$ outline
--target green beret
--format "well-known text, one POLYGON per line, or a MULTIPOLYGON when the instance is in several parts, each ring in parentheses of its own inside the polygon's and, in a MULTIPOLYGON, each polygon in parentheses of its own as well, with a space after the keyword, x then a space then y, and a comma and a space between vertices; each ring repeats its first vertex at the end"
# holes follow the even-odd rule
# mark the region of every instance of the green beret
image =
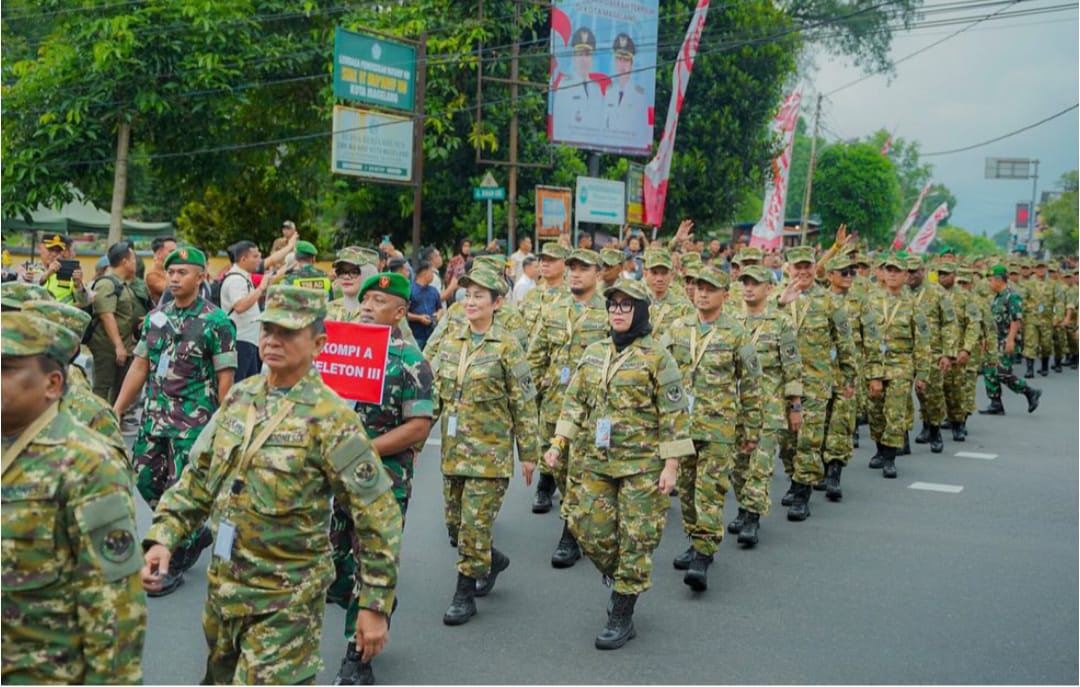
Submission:
POLYGON ((87 327, 92 319, 91 315, 80 308, 52 300, 31 300, 23 303, 22 312, 33 314, 56 323, 75 332, 81 340, 87 327))
POLYGON ((259 318, 260 322, 275 324, 288 329, 298 330, 306 327, 318 320, 324 319, 326 315, 326 297, 323 291, 303 287, 279 285, 272 287, 267 291, 265 309, 259 318))
POLYGON ((486 254, 486 255, 473 256, 472 269, 483 269, 499 273, 504 269, 506 262, 506 257, 501 254, 486 254))
POLYGON ((731 261, 741 265, 746 262, 753 261, 761 262, 764 258, 762 250, 756 247, 744 247, 737 252, 731 259, 731 261))
POLYGON ((560 260, 565 260, 569 253, 569 250, 556 242, 552 241, 544 244, 540 252, 540 256, 560 260))
POLYGON ((730 279, 729 275, 716 265, 703 265, 696 267, 694 276, 696 281, 702 281, 708 283, 717 288, 724 289, 729 288, 730 283, 730 279))
POLYGON ((311 242, 305 241, 297 241, 295 248, 295 254, 315 257, 317 256, 318 252, 315 246, 311 242))
POLYGON ((197 248, 185 246, 179 247, 170 253, 164 260, 164 268, 168 268, 173 265, 193 265, 205 268, 207 263, 205 254, 197 248))
POLYGON ((588 249, 575 249, 569 256, 566 261, 567 263, 576 262, 591 266, 597 266, 601 264, 600 255, 595 251, 588 249))
POLYGON ((643 265, 645 269, 649 269, 657 267, 664 267, 670 270, 674 267, 670 252, 665 249, 647 249, 644 253, 644 261, 643 265))
POLYGON ((651 297, 648 287, 642 281, 619 278, 613 285, 604 289, 604 296, 609 299, 615 292, 622 293, 630 298, 650 303, 651 297))
POLYGON ((459 281, 459 285, 466 288, 473 285, 490 290, 501 296, 506 294, 507 288, 507 284, 505 278, 496 271, 482 267, 478 268, 474 265, 474 269, 464 276, 459 281))
POLYGON ((986 275, 989 277, 996 277, 1004 279, 1007 279, 1008 275, 1008 271, 1005 266, 1000 264, 992 266, 986 275))
POLYGON ((6 356, 29 356, 44 355, 63 365, 67 365, 78 352, 81 341, 81 335, 70 329, 41 315, 24 312, 5 312, 0 315, 0 353, 6 356))
POLYGON ((625 260, 624 255, 622 251, 614 248, 605 248, 600 251, 600 258, 601 262, 604 267, 610 267, 621 266, 625 260))
POLYGON ((408 278, 398 273, 389 272, 376 274, 366 279, 362 285, 357 298, 362 298, 367 291, 372 290, 379 291, 400 297, 408 302, 411 295, 411 288, 408 278))
POLYGON ((829 271, 837 271, 853 267, 854 264, 849 254, 842 253, 835 256, 826 263, 826 269, 829 271))
POLYGON ((359 267, 370 265, 377 266, 379 259, 379 255, 377 251, 369 248, 363 248, 355 246, 349 246, 339 250, 335 256, 334 265, 341 263, 349 264, 359 267))
POLYGON ((809 246, 797 246, 786 251, 785 256, 786 261, 790 264, 795 264, 801 262, 805 262, 816 263, 815 253, 813 248, 809 246))
POLYGON ((749 265, 742 268, 738 278, 741 283, 748 279, 761 283, 772 284, 774 281, 774 274, 768 269, 761 265, 749 265))
POLYGON ((10 281, 0 284, 0 303, 5 308, 16 310, 20 310, 24 302, 32 300, 54 300, 52 294, 42 286, 18 281, 10 281))

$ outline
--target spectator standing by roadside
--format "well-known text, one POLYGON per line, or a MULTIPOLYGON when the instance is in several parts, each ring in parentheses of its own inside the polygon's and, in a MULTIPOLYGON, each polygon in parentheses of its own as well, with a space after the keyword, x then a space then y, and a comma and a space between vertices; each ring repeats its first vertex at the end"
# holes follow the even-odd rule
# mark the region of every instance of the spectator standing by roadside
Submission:
MULTIPOLYGON (((455 279, 459 279, 466 273, 466 264, 471 258, 471 242, 465 238, 459 239, 455 247, 455 253, 447 264, 446 273, 446 280, 449 282, 455 279)), ((426 257, 423 259, 431 259, 426 257)))
POLYGON ((295 244, 295 240, 297 240, 297 230, 295 224, 290 220, 285 220, 281 226, 282 235, 273 242, 270 253, 273 254, 284 248, 291 243, 295 244))
POLYGON ((525 257, 521 264, 521 268, 522 274, 517 280, 514 286, 512 299, 514 306, 522 303, 527 293, 535 288, 539 267, 537 257, 530 255, 525 257))
POLYGON ((260 331, 259 319, 261 312, 260 301, 267 290, 273 283, 276 273, 265 274, 255 286, 252 273, 258 268, 261 257, 260 249, 251 241, 240 241, 230 247, 229 251, 234 263, 222 278, 221 289, 221 306, 236 327, 236 345, 237 361, 235 381, 239 381, 258 374, 261 368, 261 361, 258 354, 258 343, 260 331))
POLYGON ((151 266, 146 270, 144 278, 149 292, 150 297, 155 306, 160 304, 162 295, 168 287, 168 281, 164 266, 164 260, 178 245, 173 237, 159 237, 154 239, 151 244, 153 259, 151 266))
POLYGON ((513 266, 513 276, 515 283, 524 275, 524 260, 532 255, 532 243, 531 238, 527 236, 523 236, 518 242, 518 246, 517 251, 510 255, 509 259, 513 266))
POLYGON ((436 322, 441 314, 443 309, 439 291, 433 285, 435 270, 430 262, 422 261, 418 267, 416 277, 412 285, 408 316, 409 325, 419 346, 423 350, 435 327, 436 322))

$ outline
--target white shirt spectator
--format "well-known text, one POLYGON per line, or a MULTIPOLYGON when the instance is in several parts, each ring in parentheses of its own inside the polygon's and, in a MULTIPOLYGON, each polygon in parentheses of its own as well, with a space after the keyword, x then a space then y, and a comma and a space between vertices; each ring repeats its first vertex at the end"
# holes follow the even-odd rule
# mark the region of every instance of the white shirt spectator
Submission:
POLYGON ((245 297, 255 289, 249 273, 238 266, 234 264, 223 277, 221 288, 221 307, 230 316, 236 327, 236 341, 242 341, 258 345, 260 330, 259 317, 261 313, 261 309, 257 303, 242 313, 233 311, 233 304, 245 297), (231 274, 239 274, 244 278, 230 277, 231 274))
POLYGON ((528 277, 527 275, 522 274, 515 284, 513 291, 513 301, 514 305, 522 303, 526 295, 536 286, 536 282, 528 277))

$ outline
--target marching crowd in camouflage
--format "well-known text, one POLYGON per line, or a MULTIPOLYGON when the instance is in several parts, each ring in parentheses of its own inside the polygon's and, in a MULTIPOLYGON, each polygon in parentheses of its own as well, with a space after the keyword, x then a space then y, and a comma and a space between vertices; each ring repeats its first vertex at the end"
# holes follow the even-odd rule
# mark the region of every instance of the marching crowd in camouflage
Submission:
POLYGON ((790 484, 781 501, 793 523, 807 519, 814 489, 836 503, 863 423, 876 447, 870 466, 891 480, 914 442, 942 452, 946 427, 956 443, 966 441, 980 374, 990 403, 983 415, 1005 414, 1001 386, 1025 397, 1027 412, 1037 410, 1041 392, 1025 380, 1077 367, 1077 273, 1039 259, 980 260, 898 254, 868 256, 841 240, 822 255, 810 247, 791 247, 779 261, 754 247, 723 257, 683 248, 692 222, 684 222, 667 247, 657 242, 637 256, 547 242, 539 251, 541 282, 513 305, 502 254, 470 256, 447 308, 421 350, 407 325, 411 283, 372 249, 354 246, 338 251, 331 275, 315 268, 316 248, 294 236, 279 250, 295 252, 295 266, 261 286, 258 349, 263 373, 238 380, 235 320, 203 294, 207 255, 192 246, 178 246, 161 260, 171 299, 140 314, 125 282, 135 253, 123 243, 108 252, 115 278, 62 300, 45 287, 11 281, 0 286, 3 308, 3 678, 5 682, 140 682, 147 598, 172 592, 205 548, 212 548, 203 624, 208 650, 205 683, 311 683, 322 666, 319 647, 325 603, 346 607, 345 650, 335 684, 374 684, 371 661, 383 650, 397 599, 399 553, 417 460, 434 423, 439 423, 444 522, 457 553, 456 580, 444 624, 467 623, 511 561, 493 542, 493 526, 518 463, 527 486, 539 472, 532 512, 549 513, 557 495, 562 530, 550 564, 567 569, 585 555, 611 589, 607 618, 594 644, 615 650, 637 635, 633 620, 639 596, 652 587, 653 561, 676 492, 688 546, 672 563, 692 590, 703 593, 726 530, 744 547, 757 546, 778 456, 790 484), (313 361, 327 343, 326 320, 389 327, 381 404, 345 401, 322 380, 313 361), (125 446, 118 418, 132 405, 141 405, 143 420, 131 452, 125 446), (134 488, 154 511, 152 527, 141 538, 135 529, 134 488), (94 391, 75 361, 83 339, 94 354, 94 391), (731 489, 738 515, 725 526, 723 506, 731 489), (912 438, 917 398, 922 431, 912 438))

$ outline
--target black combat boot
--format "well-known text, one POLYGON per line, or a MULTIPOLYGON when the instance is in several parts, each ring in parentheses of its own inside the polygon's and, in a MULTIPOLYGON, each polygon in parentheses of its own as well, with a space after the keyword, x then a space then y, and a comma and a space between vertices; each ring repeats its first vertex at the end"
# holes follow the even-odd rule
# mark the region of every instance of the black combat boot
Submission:
POLYGON ((953 440, 959 442, 964 442, 966 439, 966 420, 951 423, 953 440))
POLYGON ((902 449, 898 453, 898 455, 911 455, 911 451, 909 437, 909 432, 905 430, 904 435, 904 441, 902 449))
POLYGON ((882 477, 888 479, 896 479, 898 474, 895 464, 895 460, 897 455, 897 450, 895 447, 883 446, 883 456, 882 477))
POLYGON ((503 571, 507 569, 510 563, 510 558, 492 546, 491 553, 492 562, 489 573, 477 579, 475 585, 475 597, 484 597, 493 589, 497 576, 503 571))
POLYGON ((927 423, 923 421, 922 429, 915 439, 915 444, 925 444, 929 443, 931 434, 931 426, 927 423))
POLYGON ((792 480, 790 483, 788 491, 784 495, 781 500, 781 505, 785 507, 791 506, 793 502, 795 491, 796 493, 796 483, 792 480))
POLYGON ((936 454, 938 453, 942 453, 944 446, 940 428, 935 425, 931 425, 930 442, 931 452, 936 454))
POLYGON ((1006 413, 999 394, 999 396, 990 398, 990 403, 987 408, 978 410, 979 414, 988 415, 1005 415, 1006 413))
POLYGON ((581 557, 581 551, 579 546, 569 528, 568 524, 564 523, 563 531, 560 539, 551 559, 551 565, 556 568, 562 569, 572 567, 581 557))
POLYGON ((728 524, 727 529, 730 534, 738 534, 742 529, 748 515, 748 511, 740 507, 736 518, 728 524))
POLYGON ((693 557, 694 551, 692 544, 683 552, 676 556, 673 560, 673 567, 677 570, 687 570, 693 557))
POLYGON ((1070 360, 1069 365, 1072 370, 1077 370, 1080 365, 1080 355, 1076 355, 1072 355, 1070 360))
POLYGON ((822 479, 812 485, 813 491, 826 491, 826 479, 824 476, 822 479))
POLYGON ((790 521, 803 521, 810 516, 809 502, 811 497, 812 492, 811 485, 798 483, 793 483, 796 490, 791 505, 787 513, 787 519, 790 521))
POLYGON ((637 594, 621 594, 616 591, 613 595, 612 609, 609 614, 607 624, 595 640, 595 648, 603 650, 619 649, 636 636, 636 632, 632 619, 637 598, 637 594))
POLYGON ((356 650, 355 642, 349 642, 339 670, 332 683, 334 685, 375 685, 375 677, 370 662, 364 662, 362 654, 356 650))
POLYGON ((1042 357, 1040 361, 1040 368, 1038 374, 1044 377, 1048 376, 1049 372, 1049 357, 1042 357))
POLYGON ((708 585, 707 578, 707 570, 715 558, 711 555, 704 554, 695 550, 683 579, 684 583, 697 592, 705 591, 708 585))
POLYGON ((458 572, 456 591, 450 605, 444 614, 443 621, 445 625, 461 625, 467 622, 477 612, 475 603, 476 579, 458 572))
POLYGON ((1035 374, 1034 369, 1034 358, 1025 358, 1026 366, 1026 370, 1024 375, 1023 375, 1025 379, 1030 379, 1034 378, 1035 374))
POLYGON ((858 425, 856 425, 853 435, 853 448, 860 448, 860 435, 858 425))
POLYGON ((876 448, 876 452, 872 457, 868 465, 869 469, 881 469, 883 464, 882 450, 883 446, 880 442, 875 442, 876 448))
POLYGON ((826 466, 826 475, 825 479, 826 487, 826 495, 829 500, 835 502, 842 499, 842 491, 840 487, 840 482, 843 465, 838 461, 830 461, 826 466))
POLYGON ((555 483, 553 475, 541 473, 538 481, 536 493, 532 505, 532 512, 537 514, 546 513, 550 511, 552 507, 552 498, 555 488, 555 483))
POLYGON ((1064 359, 1060 356, 1055 356, 1053 365, 1051 369, 1057 373, 1063 373, 1063 365, 1064 359))
POLYGON ((1033 412, 1039 407, 1039 400, 1042 394, 1041 390, 1029 386, 1025 388, 1023 393, 1028 402, 1028 414, 1033 412))
POLYGON ((738 535, 737 543, 750 547, 755 546, 758 542, 758 535, 760 515, 757 513, 747 512, 745 521, 738 535))

